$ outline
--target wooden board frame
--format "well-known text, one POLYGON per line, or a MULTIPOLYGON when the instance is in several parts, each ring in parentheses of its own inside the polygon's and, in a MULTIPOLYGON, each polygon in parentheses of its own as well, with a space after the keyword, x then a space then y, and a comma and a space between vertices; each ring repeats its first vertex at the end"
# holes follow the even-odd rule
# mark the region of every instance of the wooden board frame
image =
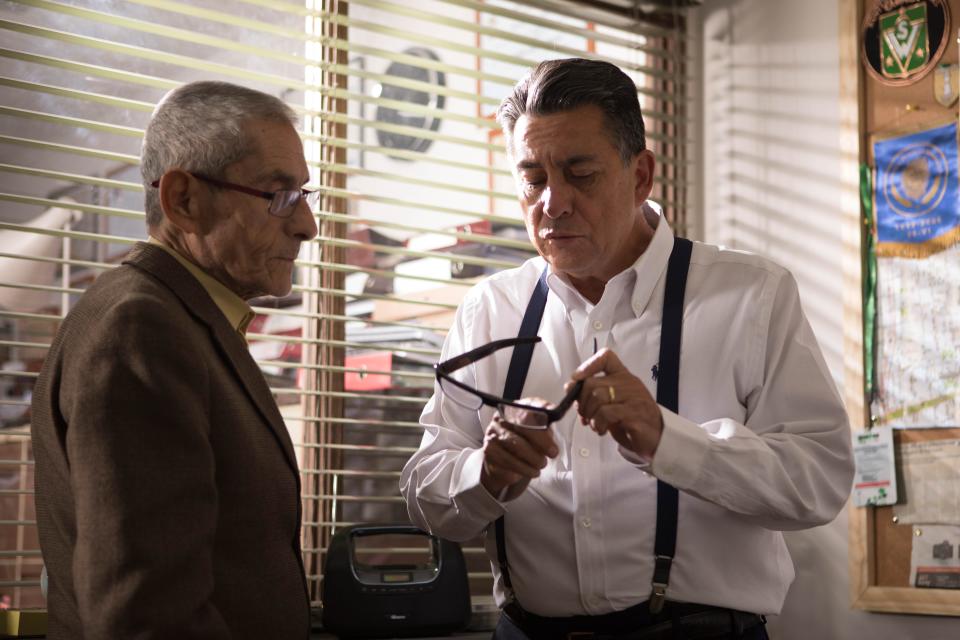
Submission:
MULTIPOLYGON (((866 0, 841 0, 839 5, 841 141, 843 182, 846 186, 841 200, 844 277, 844 397, 853 430, 863 430, 869 419, 864 395, 863 376, 863 323, 861 285, 861 254, 863 229, 859 197, 859 164, 866 159, 867 122, 863 72, 859 59, 859 31, 866 0)), ((880 577, 878 538, 882 542, 886 533, 877 518, 891 519, 883 509, 851 507, 849 509, 849 564, 851 605, 855 608, 879 612, 960 616, 960 590, 919 588, 885 585, 880 577)), ((897 434, 900 439, 938 439, 956 437, 957 430, 919 430, 897 434)), ((956 31, 957 23, 950 27, 956 31)))

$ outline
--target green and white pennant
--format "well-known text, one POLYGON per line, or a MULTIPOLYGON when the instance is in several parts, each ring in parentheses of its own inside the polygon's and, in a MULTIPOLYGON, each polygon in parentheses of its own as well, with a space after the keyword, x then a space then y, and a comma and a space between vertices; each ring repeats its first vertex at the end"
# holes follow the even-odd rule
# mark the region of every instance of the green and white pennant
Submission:
POLYGON ((891 78, 906 78, 916 70, 922 68, 929 58, 929 45, 926 4, 922 2, 906 7, 901 7, 895 11, 880 15, 879 25, 881 54, 883 76, 891 78))

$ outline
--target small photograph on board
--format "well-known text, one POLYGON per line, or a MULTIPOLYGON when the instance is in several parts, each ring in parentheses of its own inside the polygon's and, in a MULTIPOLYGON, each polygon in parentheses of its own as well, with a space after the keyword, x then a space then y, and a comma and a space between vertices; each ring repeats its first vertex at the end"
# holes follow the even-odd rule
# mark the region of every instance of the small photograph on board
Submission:
POLYGON ((958 555, 960 543, 960 526, 926 525, 915 525, 911 555, 911 573, 910 582, 913 586, 921 588, 960 589, 960 559, 958 555))

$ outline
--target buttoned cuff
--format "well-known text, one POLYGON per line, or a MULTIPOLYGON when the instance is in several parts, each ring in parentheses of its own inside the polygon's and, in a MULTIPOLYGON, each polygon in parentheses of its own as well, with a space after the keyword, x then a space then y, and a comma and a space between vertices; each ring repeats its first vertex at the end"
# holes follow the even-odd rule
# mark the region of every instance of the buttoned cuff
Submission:
POLYGON ((452 489, 452 498, 458 509, 474 518, 486 522, 490 522, 502 516, 506 511, 504 504, 498 501, 482 484, 480 480, 483 463, 483 449, 478 449, 471 452, 465 459, 452 489))
POLYGON ((644 471, 649 472, 649 468, 651 463, 650 460, 643 457, 622 445, 618 445, 618 449, 621 456, 636 467, 644 471))
POLYGON ((679 489, 691 488, 695 485, 710 447, 709 434, 698 424, 684 418, 661 406, 660 408, 663 421, 663 430, 659 444, 648 469, 649 473, 679 489))

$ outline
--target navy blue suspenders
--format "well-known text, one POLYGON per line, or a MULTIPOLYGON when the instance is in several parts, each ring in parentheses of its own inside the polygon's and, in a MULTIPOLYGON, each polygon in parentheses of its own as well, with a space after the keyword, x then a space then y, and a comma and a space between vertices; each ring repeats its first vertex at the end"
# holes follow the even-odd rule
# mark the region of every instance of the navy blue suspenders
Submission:
MULTIPOLYGON (((676 238, 668 263, 662 320, 657 382, 657 403, 674 413, 678 413, 679 375, 683 311, 686 282, 693 243, 686 239, 676 238)), ((673 558, 675 554, 678 516, 678 492, 673 486, 658 480, 657 485, 657 520, 654 550, 655 560, 650 601, 650 611, 657 614, 662 610, 673 558)))
MULTIPOLYGON (((679 369, 683 306, 688 267, 692 250, 692 241, 676 237, 668 263, 662 320, 657 382, 657 403, 674 412, 678 412, 679 369)), ((656 614, 662 609, 676 544, 678 508, 678 491, 665 482, 657 481, 657 520, 654 555, 655 560, 649 609, 656 614)), ((503 394, 504 399, 517 399, 521 396, 524 383, 528 372, 534 345, 523 345, 514 349, 509 368, 503 394)), ((538 281, 522 320, 518 337, 531 337, 536 335, 540 326, 549 289, 546 284, 547 268, 545 268, 538 281)), ((514 597, 506 554, 504 518, 500 517, 495 523, 497 558, 503 582, 509 596, 514 597)))
MULTIPOLYGON (((520 398, 531 360, 535 344, 521 345, 514 348, 502 397, 507 400, 515 400, 520 398)), ((518 337, 532 337, 537 335, 544 311, 549 290, 547 284, 548 267, 545 267, 539 278, 522 320, 518 337)), ((504 535, 504 519, 501 515, 495 523, 498 563, 504 584, 509 594, 513 591, 508 568, 504 535)))

